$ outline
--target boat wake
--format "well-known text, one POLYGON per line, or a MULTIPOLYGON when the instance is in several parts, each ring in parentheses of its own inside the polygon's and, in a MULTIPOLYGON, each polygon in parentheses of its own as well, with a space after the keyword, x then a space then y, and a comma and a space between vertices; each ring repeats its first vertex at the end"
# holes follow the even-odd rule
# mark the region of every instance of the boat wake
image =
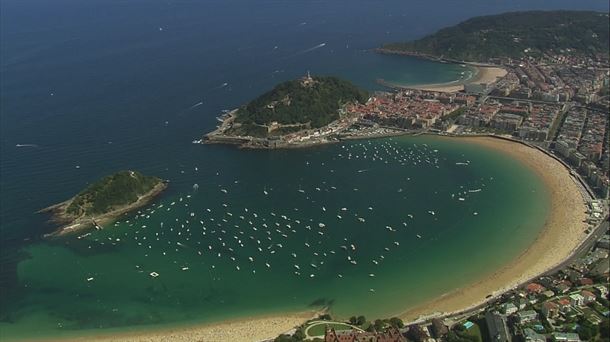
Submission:
POLYGON ((296 53, 295 56, 311 52, 324 47, 326 46, 326 43, 324 42, 308 49, 306 49, 296 53))
POLYGON ((203 104, 202 100, 201 102, 199 102, 195 104, 188 108, 188 110, 190 110, 202 105, 203 105, 203 104))

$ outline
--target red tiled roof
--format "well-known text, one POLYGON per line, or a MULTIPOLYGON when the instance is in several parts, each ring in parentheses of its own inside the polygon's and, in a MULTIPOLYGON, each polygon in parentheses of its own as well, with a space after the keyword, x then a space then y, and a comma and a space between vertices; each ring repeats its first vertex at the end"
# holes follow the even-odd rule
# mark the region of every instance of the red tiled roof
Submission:
POLYGON ((542 285, 535 283, 531 283, 526 286, 527 291, 531 293, 540 293, 544 291, 545 289, 542 285))
POLYGON ((552 302, 547 302, 543 303, 543 306, 547 308, 548 309, 557 309, 558 307, 558 305, 556 303, 552 302))
POLYGON ((593 283, 592 279, 588 278, 581 278, 579 281, 580 284, 583 285, 592 285, 593 283))

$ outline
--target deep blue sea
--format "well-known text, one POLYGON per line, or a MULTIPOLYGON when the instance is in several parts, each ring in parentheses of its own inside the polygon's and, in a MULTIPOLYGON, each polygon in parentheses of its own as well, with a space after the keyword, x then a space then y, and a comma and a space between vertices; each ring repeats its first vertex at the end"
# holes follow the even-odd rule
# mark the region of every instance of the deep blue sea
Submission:
MULTIPOLYGON (((108 250, 100 251, 111 259, 91 261, 86 254, 71 257, 64 248, 59 253, 39 237, 53 228, 45 222, 47 217, 34 213, 44 207, 65 200, 99 177, 123 169, 133 169, 173 180, 170 188, 160 201, 172 202, 190 191, 194 182, 215 189, 239 178, 250 179, 247 195, 235 199, 240 210, 257 201, 267 216, 282 199, 263 205, 248 190, 261 195, 261 189, 272 183, 288 192, 307 185, 309 191, 334 178, 321 163, 337 161, 342 147, 326 147, 309 152, 298 151, 285 159, 280 152, 248 153, 224 146, 200 146, 189 143, 216 126, 216 116, 224 109, 234 108, 281 82, 308 73, 341 76, 368 90, 380 90, 374 80, 381 78, 407 84, 440 83, 458 79, 463 68, 405 57, 377 55, 370 50, 384 43, 417 38, 476 15, 533 9, 583 9, 608 11, 607 0, 559 1, 308 1, 224 0, 220 1, 96 0, 0 1, 0 320, 11 327, 13 338, 33 323, 47 322, 45 333, 54 332, 50 318, 75 308, 40 307, 31 303, 38 301, 61 302, 80 293, 78 289, 65 289, 69 285, 45 283, 44 270, 68 262, 88 261, 97 266, 116 261, 108 250), (321 167, 315 173, 301 170, 306 159, 321 167), (218 173, 234 177, 214 180, 218 173), (262 169, 275 178, 265 179, 262 169), (45 257, 45 251, 54 255, 59 259, 45 257), (53 292, 61 286, 67 293, 53 292), (294 172, 294 178, 282 176, 294 172), (201 174, 192 173, 195 166, 201 174)), ((444 141, 398 141, 375 142, 381 150, 400 148, 402 152, 424 153, 420 143, 436 144, 448 166, 462 155, 444 141)), ((137 324, 160 323, 214 316, 197 309, 186 317, 160 312, 157 320, 131 320, 137 324)), ((501 162, 469 146, 463 150, 484 161, 486 170, 506 169, 501 162)), ((218 311, 219 317, 231 316, 238 312, 258 312, 254 303, 218 311)), ((97 311, 90 314, 112 327, 130 325, 119 317, 106 318, 97 311)), ((528 179, 510 195, 516 197, 539 186, 535 178, 528 179)), ((396 169, 378 169, 374 180, 384 179, 385 173, 404 181, 405 176, 396 169)), ((467 184, 485 175, 474 172, 445 185, 467 184)), ((285 306, 297 310, 316 295, 308 292, 303 299, 285 306)), ((62 315, 61 320, 74 323, 74 329, 91 329, 91 322, 75 323, 62 315)), ((361 308, 343 304, 336 309, 344 314, 361 308)), ((364 199, 384 200, 380 194, 357 194, 364 199)), ((355 196, 352 185, 344 184, 345 196, 355 196)), ((525 223, 516 221, 505 229, 523 229, 525 223)), ((309 202, 296 202, 301 210, 311 210, 309 202)), ((536 233, 528 232, 520 241, 525 244, 536 233)), ((351 165, 357 170, 369 167, 369 158, 364 165, 351 165)), ((515 251, 507 252, 498 262, 508 260, 515 251)), ((102 290, 89 295, 104 299, 102 290)), ((133 304, 133 312, 148 310, 133 304)), ((368 208, 354 199, 363 213, 368 208)), ((446 291, 450 286, 438 286, 438 292, 446 291)), ((141 290, 135 287, 126 299, 141 290)), ((339 291, 334 288, 327 290, 335 296, 339 291)))

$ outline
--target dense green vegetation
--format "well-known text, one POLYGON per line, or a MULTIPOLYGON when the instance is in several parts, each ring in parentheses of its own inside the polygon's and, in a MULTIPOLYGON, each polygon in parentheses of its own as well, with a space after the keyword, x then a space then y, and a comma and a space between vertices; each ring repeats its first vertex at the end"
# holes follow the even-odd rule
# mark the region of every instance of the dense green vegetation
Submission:
POLYGON ((400 318, 394 317, 387 319, 377 319, 372 322, 366 320, 366 317, 361 315, 362 316, 354 316, 350 317, 348 323, 352 325, 356 326, 366 331, 372 332, 375 331, 382 331, 390 327, 393 327, 399 329, 404 327, 404 323, 400 318))
POLYGON ((157 177, 145 176, 136 171, 121 171, 105 177, 89 186, 77 195, 66 209, 66 213, 74 216, 95 215, 106 213, 113 210, 114 208, 130 204, 137 201, 138 197, 148 192, 163 181, 157 177))
POLYGON ((607 13, 580 11, 529 11, 527 12, 514 12, 497 15, 476 17, 463 22, 455 26, 442 29, 436 33, 411 42, 386 44, 383 48, 391 50, 413 52, 466 61, 486 61, 490 58, 497 57, 507 57, 518 58, 526 55, 525 50, 530 49, 526 54, 535 56, 545 52, 573 49, 575 53, 587 54, 608 53, 609 49, 609 30, 607 13))
POLYGON ((324 322, 324 323, 317 324, 312 326, 312 327, 307 330, 307 335, 312 336, 321 336, 325 335, 326 327, 334 328, 336 331, 347 330, 352 330, 353 328, 352 326, 347 324, 341 323, 328 323, 324 322))
POLYGON ((478 323, 476 323, 467 330, 462 324, 458 324, 454 330, 448 333, 447 338, 447 342, 481 342, 483 339, 481 330, 478 323))
POLYGON ((441 119, 444 121, 450 121, 452 122, 456 120, 459 116, 463 115, 466 111, 466 107, 459 107, 450 113, 446 115, 441 119))
MULTIPOLYGON (((357 101, 363 103, 367 100, 368 94, 347 81, 332 77, 313 77, 311 82, 307 82, 303 79, 287 81, 278 85, 272 90, 260 96, 238 110, 236 121, 242 124, 241 131, 252 133, 257 136, 266 135, 266 129, 260 126, 266 126, 273 122, 283 125, 300 125, 297 129, 322 127, 339 118, 339 110, 344 104, 357 101)), ((285 127, 283 131, 294 131, 294 128, 285 127)))

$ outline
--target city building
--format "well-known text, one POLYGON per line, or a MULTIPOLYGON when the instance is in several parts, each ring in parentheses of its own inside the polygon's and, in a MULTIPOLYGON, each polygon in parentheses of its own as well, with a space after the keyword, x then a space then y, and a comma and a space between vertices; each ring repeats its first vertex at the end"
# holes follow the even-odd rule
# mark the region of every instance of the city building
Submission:
POLYGON ((511 336, 507 327, 506 320, 503 316, 496 312, 487 311, 485 315, 486 324, 488 328, 489 334, 491 341, 498 342, 511 342, 511 336))

